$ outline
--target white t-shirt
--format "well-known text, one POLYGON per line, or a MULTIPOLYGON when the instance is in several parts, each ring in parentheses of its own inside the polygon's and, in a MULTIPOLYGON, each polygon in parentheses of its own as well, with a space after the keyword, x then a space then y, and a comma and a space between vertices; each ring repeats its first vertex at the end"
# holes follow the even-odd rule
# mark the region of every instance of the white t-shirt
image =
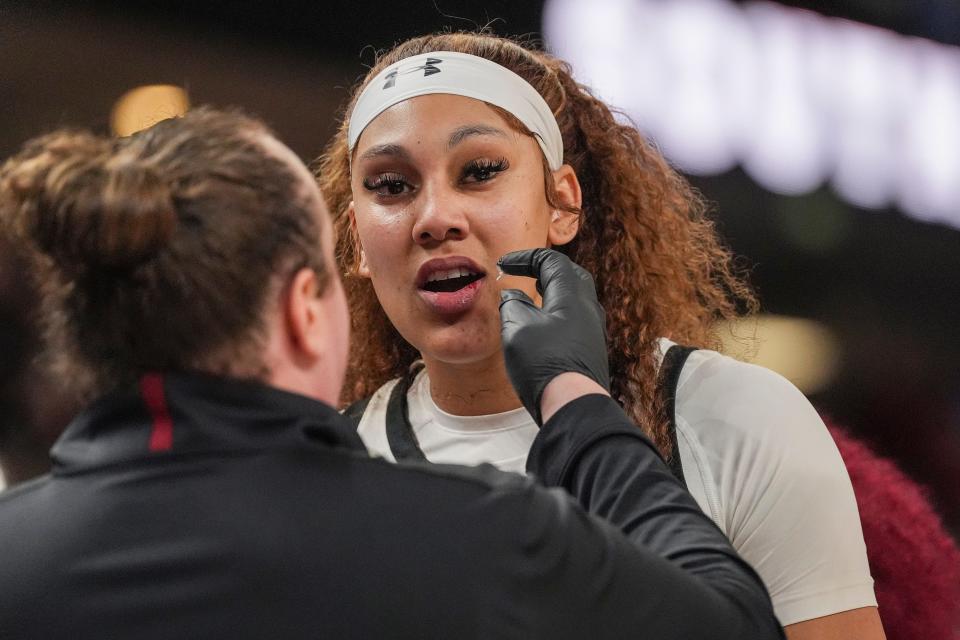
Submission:
MULTIPOLYGON (((705 349, 692 352, 679 377, 676 401, 677 444, 687 486, 702 510, 720 527, 743 558, 755 568, 769 590, 777 617, 783 626, 827 615, 876 604, 857 507, 848 474, 832 438, 814 408, 792 384, 774 372, 705 349)), ((524 408, 493 415, 463 417, 444 413, 431 399, 428 376, 422 370, 408 392, 409 420, 428 461, 471 465, 488 462, 504 470, 524 473, 527 454, 539 429, 524 408)), ((385 430, 386 406, 396 381, 390 381, 373 395, 357 431, 371 453, 393 461, 385 430)), ((673 343, 660 340, 661 356, 673 343)))

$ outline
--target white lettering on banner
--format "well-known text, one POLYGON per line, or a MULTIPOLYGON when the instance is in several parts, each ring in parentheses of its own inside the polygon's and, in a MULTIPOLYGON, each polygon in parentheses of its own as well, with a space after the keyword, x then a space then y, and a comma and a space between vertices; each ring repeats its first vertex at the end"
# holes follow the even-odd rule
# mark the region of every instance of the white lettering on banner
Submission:
POLYGON ((550 50, 572 63, 576 76, 609 103, 620 108, 652 138, 677 167, 692 174, 713 175, 740 165, 760 184, 777 193, 798 194, 811 191, 827 180, 839 195, 856 206, 875 209, 895 205, 917 219, 960 226, 960 49, 898 34, 875 27, 766 2, 739 4, 722 0, 546 0, 543 31, 550 50))

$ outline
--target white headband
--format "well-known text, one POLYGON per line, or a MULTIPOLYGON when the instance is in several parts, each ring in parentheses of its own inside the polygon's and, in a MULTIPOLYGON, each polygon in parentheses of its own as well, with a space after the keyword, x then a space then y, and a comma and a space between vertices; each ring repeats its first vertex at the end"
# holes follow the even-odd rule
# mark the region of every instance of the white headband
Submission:
POLYGON ((481 57, 457 52, 436 51, 407 58, 385 68, 370 81, 359 97, 351 115, 348 133, 349 148, 352 152, 361 134, 374 118, 393 105, 414 97, 429 94, 453 94, 481 100, 504 109, 514 115, 534 134, 552 171, 563 165, 563 144, 559 127, 552 112, 543 98, 527 81, 505 67, 481 57))

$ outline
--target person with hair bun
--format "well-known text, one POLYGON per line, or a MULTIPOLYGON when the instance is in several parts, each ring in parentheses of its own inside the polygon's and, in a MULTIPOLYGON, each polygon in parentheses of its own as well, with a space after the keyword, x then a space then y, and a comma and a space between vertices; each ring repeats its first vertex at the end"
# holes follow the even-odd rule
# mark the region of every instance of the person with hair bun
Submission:
POLYGON ((334 266, 332 225, 319 191, 307 168, 256 119, 202 108, 122 140, 63 130, 32 141, 0 168, 0 221, 31 254, 41 284, 49 343, 59 354, 60 380, 95 400, 68 427, 52 448, 53 472, 0 494, 0 638, 203 638, 619 638, 637 631, 655 639, 728 638, 764 640, 783 636, 760 580, 670 473, 652 445, 610 398, 602 311, 589 274, 560 253, 542 249, 501 256, 503 271, 539 283, 544 308, 533 308, 519 291, 503 304, 504 347, 518 395, 549 426, 528 463, 553 490, 496 469, 393 464, 369 457, 351 422, 335 410, 347 363, 349 324, 345 296, 334 266), (545 358, 544 341, 556 335, 577 337, 545 358), (620 480, 614 485, 596 482, 612 471, 620 480))
MULTIPOLYGON (((506 470, 532 472, 528 456, 541 432, 537 410, 518 399, 505 363, 497 312, 503 289, 516 287, 535 302, 539 293, 530 281, 500 276, 495 260, 506 251, 552 246, 593 274, 606 318, 611 394, 655 444, 703 509, 762 576, 789 638, 883 638, 854 495, 840 456, 820 418, 799 391, 773 372, 720 355, 713 324, 758 306, 707 216, 705 203, 634 127, 619 122, 611 108, 574 79, 569 65, 551 55, 487 33, 440 33, 406 40, 382 54, 353 92, 338 132, 317 163, 317 176, 335 218, 337 249, 356 335, 343 400, 369 450, 390 460, 414 459, 463 464, 491 463, 506 470)), ((545 349, 564 349, 559 340, 545 349)))

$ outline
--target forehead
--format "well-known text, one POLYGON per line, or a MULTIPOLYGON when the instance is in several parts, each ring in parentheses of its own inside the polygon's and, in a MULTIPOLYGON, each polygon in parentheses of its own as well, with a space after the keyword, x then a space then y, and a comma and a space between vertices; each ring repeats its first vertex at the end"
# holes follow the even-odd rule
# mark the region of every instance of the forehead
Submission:
POLYGON ((497 110, 481 100, 453 94, 429 94, 415 97, 393 105, 374 118, 361 134, 354 149, 358 153, 371 146, 387 143, 427 139, 431 137, 444 138, 457 129, 466 125, 485 125, 503 132, 511 138, 518 133, 497 110))

